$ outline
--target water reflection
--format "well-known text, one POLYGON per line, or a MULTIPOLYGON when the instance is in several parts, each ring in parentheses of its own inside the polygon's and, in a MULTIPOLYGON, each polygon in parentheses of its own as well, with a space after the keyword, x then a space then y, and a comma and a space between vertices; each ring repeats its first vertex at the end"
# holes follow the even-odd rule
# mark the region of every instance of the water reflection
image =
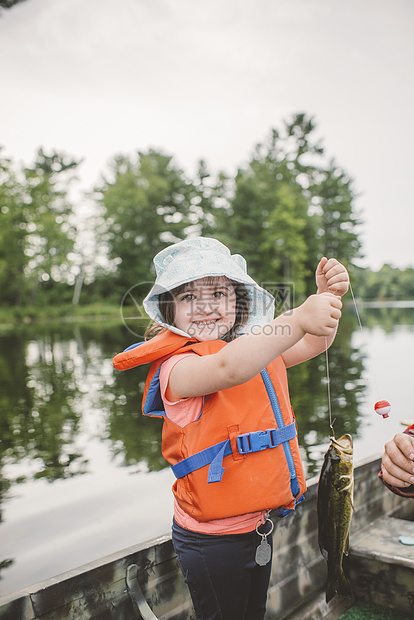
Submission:
POLYGON ((364 328, 372 329, 380 325, 384 332, 390 334, 394 332, 397 326, 409 326, 413 327, 414 308, 412 304, 404 305, 404 302, 395 302, 389 305, 382 305, 380 301, 375 304, 361 304, 359 308, 360 317, 364 328))
MULTIPOLYGON (((160 471, 167 466, 161 454, 161 420, 141 416, 141 402, 147 366, 125 372, 114 372, 112 366, 113 355, 132 343, 133 338, 122 325, 101 323, 92 325, 31 326, 12 333, 2 333, 0 340, 0 524, 3 518, 1 511, 20 485, 40 480, 48 484, 92 474, 97 467, 94 454, 87 446, 98 445, 112 459, 113 469, 128 468, 129 473, 143 474, 160 471)), ((300 441, 308 477, 318 473, 330 431, 325 356, 321 355, 307 363, 288 370, 293 409, 297 418, 300 441)), ((332 417, 336 418, 335 435, 350 432, 355 438, 360 427, 365 389, 365 350, 352 344, 352 335, 358 328, 354 311, 345 311, 335 343, 329 352, 330 386, 332 417)), ((361 318, 365 329, 381 326, 385 332, 397 331, 399 325, 413 325, 414 310, 360 308, 361 318)), ((0 574, 11 567, 15 558, 0 556, 0 574)))
MULTIPOLYGON (((158 471, 166 466, 160 451, 160 420, 142 417, 140 407, 147 366, 127 372, 113 372, 111 360, 114 354, 129 343, 121 325, 89 325, 76 327, 63 326, 21 330, 1 336, 0 368, 1 372, 1 423, 0 432, 1 450, 0 465, 31 461, 30 470, 21 471, 13 480, 2 477, 0 491, 3 497, 11 485, 31 479, 44 478, 51 482, 88 472, 88 462, 82 451, 80 438, 85 431, 83 424, 83 413, 87 410, 99 411, 100 421, 94 429, 95 437, 107 442, 112 453, 126 465, 141 464, 149 471, 158 471)), ((317 462, 312 455, 312 447, 324 441, 329 432, 325 358, 321 356, 310 362, 289 370, 292 401, 299 425, 302 446, 305 452, 310 474, 314 473, 317 462)), ((331 397, 333 416, 341 419, 341 428, 334 427, 337 433, 348 432, 355 434, 358 428, 358 403, 364 388, 361 378, 363 364, 362 353, 350 346, 350 336, 354 328, 353 317, 345 315, 335 343, 329 354, 331 397)))
POLYGON ((352 312, 344 312, 334 345, 328 352, 329 376, 327 372, 326 356, 322 355, 308 362, 289 369, 288 374, 292 404, 298 423, 300 443, 306 456, 307 473, 309 477, 315 475, 320 468, 323 450, 331 430, 329 426, 329 392, 330 394, 331 412, 335 435, 339 436, 346 432, 356 436, 359 425, 359 404, 363 397, 365 382, 362 376, 364 365, 364 353, 351 345, 351 335, 355 328, 355 321, 352 312), (330 382, 328 394, 328 375, 330 382))

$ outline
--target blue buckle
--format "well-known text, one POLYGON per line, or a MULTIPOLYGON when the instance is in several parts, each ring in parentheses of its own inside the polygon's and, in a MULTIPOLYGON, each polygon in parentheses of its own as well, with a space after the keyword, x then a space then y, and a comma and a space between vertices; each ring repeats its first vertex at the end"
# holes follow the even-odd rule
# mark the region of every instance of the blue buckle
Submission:
POLYGON ((275 446, 272 441, 272 433, 276 431, 276 429, 268 429, 265 431, 260 431, 252 432, 240 435, 237 438, 237 446, 240 454, 246 454, 261 451, 275 446))

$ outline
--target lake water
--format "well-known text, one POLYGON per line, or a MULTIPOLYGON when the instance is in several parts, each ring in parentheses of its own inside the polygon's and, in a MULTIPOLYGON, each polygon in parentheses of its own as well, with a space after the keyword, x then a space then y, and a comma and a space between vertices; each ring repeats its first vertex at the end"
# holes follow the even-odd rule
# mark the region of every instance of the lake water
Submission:
MULTIPOLYGON (((143 419, 140 412, 141 395, 147 369, 143 368, 121 373, 112 370, 112 356, 137 340, 123 324, 103 323, 89 325, 37 325, 14 331, 3 330, 0 335, 0 595, 4 595, 108 554, 168 532, 171 526, 173 477, 160 452, 160 420, 143 419)), ((329 352, 331 406, 336 436, 348 431, 354 436, 355 462, 380 453, 386 440, 402 428, 400 421, 414 419, 411 406, 412 362, 411 355, 414 348, 414 308, 361 308, 362 332, 352 308, 344 313, 337 339, 329 352), (391 417, 385 421, 373 411, 373 404, 384 397, 392 403, 391 417)), ((299 428, 300 440, 308 477, 318 475, 330 432, 325 355, 289 371, 290 390, 299 428)))

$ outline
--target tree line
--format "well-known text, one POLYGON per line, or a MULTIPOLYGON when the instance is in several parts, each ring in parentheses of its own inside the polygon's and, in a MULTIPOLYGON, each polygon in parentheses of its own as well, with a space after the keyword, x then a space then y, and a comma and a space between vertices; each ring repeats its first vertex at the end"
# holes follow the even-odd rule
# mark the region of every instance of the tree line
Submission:
POLYGON ((113 157, 103 178, 90 193, 80 200, 74 197, 80 160, 62 152, 39 149, 32 164, 24 168, 0 153, 0 306, 9 309, 45 308, 63 304, 119 303, 133 285, 153 280, 152 257, 168 244, 195 235, 214 236, 246 258, 250 274, 260 283, 274 287, 278 282, 291 283, 297 300, 314 291, 314 268, 322 255, 338 257, 350 271, 356 295, 366 298, 413 298, 413 269, 399 270, 386 265, 378 272, 357 267, 362 251, 359 233, 363 221, 356 211, 353 181, 334 159, 327 157, 323 146, 316 138, 316 124, 307 114, 296 114, 278 129, 272 129, 265 141, 256 146, 250 159, 231 177, 222 172, 212 173, 205 161, 200 160, 194 175, 190 176, 177 165, 172 155, 153 149, 113 157))

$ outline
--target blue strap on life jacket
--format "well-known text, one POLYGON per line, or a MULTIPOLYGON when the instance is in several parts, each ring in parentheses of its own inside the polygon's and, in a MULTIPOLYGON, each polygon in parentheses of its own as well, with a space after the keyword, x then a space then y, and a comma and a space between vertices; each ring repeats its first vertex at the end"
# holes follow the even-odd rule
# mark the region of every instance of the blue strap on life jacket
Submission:
MULTIPOLYGON (((297 436, 296 422, 285 425, 283 417, 276 393, 267 370, 265 369, 260 373, 268 394, 278 428, 251 432, 237 436, 237 447, 240 454, 247 454, 283 445, 286 460, 289 468, 291 489, 295 502, 295 506, 304 499, 303 495, 299 496, 300 490, 291 449, 289 444, 290 440, 297 436)), ((232 452, 230 440, 227 439, 186 458, 175 464, 171 468, 176 478, 181 478, 194 471, 209 465, 207 483, 221 482, 224 471, 223 462, 224 457, 229 456, 232 452)), ((143 411, 144 415, 166 415, 160 392, 159 377, 160 367, 151 381, 143 411)), ((289 513, 291 509, 276 509, 276 515, 282 517, 289 513)), ((131 348, 139 345, 132 345, 131 348)))
POLYGON ((123 352, 125 352, 137 347, 143 344, 145 344, 146 341, 140 341, 142 342, 135 343, 127 347, 123 352))
MULTIPOLYGON (((161 366, 160 366, 154 376, 149 386, 147 396, 143 410, 143 415, 148 415, 161 416, 165 414, 164 404, 161 397, 160 386, 160 382, 159 375, 161 366)), ((124 350, 124 352, 128 351, 137 347, 145 343, 147 341, 142 341, 131 345, 124 350)))
POLYGON ((165 410, 163 401, 161 396, 160 385, 160 373, 161 365, 157 370, 149 385, 147 395, 144 406, 143 410, 143 414, 146 415, 162 416, 165 415, 165 410))
MULTIPOLYGON (((275 390, 270 378, 268 371, 265 369, 260 373, 268 394, 277 423, 279 428, 284 425, 283 417, 275 390)), ((291 449, 289 443, 285 442, 284 441, 283 446, 289 470, 292 495, 296 498, 299 496, 300 490, 299 483, 297 477, 296 471, 291 449)))
POLYGON ((302 502, 305 498, 304 494, 303 494, 296 498, 295 499, 294 507, 289 509, 281 507, 276 509, 275 510, 275 516, 282 518, 286 516, 292 512, 300 502, 302 502))
MULTIPOLYGON (((295 466, 289 440, 297 436, 296 422, 285 425, 281 410, 275 390, 267 370, 265 369, 260 373, 268 394, 278 428, 252 432, 237 436, 237 445, 240 453, 245 454, 260 451, 267 448, 273 448, 282 443, 286 460, 289 467, 291 491, 295 499, 294 508, 304 499, 304 495, 299 495, 300 489, 295 466)), ((172 466, 172 471, 177 478, 181 478, 191 472, 210 464, 208 475, 208 483, 221 481, 224 470, 222 463, 224 457, 232 454, 230 440, 226 440, 197 453, 172 466)), ((293 509, 276 508, 276 516, 283 517, 289 514, 293 509)))
POLYGON ((227 439, 184 459, 171 467, 176 478, 181 478, 190 473, 207 465, 210 465, 208 475, 208 482, 216 482, 221 480, 224 470, 222 466, 222 459, 232 453, 230 441, 231 440, 227 439))
POLYGON ((223 458, 232 452, 230 440, 226 440, 220 448, 217 454, 211 462, 208 472, 208 483, 220 482, 224 473, 225 469, 222 465, 223 461, 223 458))
MULTIPOLYGON (((223 458, 232 454, 231 441, 227 439, 184 459, 171 467, 176 478, 181 478, 190 473, 205 466, 210 464, 208 475, 208 483, 220 482, 224 471, 222 464, 223 458)), ((244 434, 237 436, 237 443, 239 454, 246 454, 261 451, 267 448, 275 448, 281 444, 297 436, 296 423, 292 423, 280 429, 268 429, 265 431, 257 431, 244 434)))
POLYGON ((257 431, 239 435, 237 438, 237 446, 240 454, 246 454, 263 450, 267 448, 274 448, 287 441, 292 440, 297 434, 295 422, 277 429, 268 429, 265 431, 257 431))

